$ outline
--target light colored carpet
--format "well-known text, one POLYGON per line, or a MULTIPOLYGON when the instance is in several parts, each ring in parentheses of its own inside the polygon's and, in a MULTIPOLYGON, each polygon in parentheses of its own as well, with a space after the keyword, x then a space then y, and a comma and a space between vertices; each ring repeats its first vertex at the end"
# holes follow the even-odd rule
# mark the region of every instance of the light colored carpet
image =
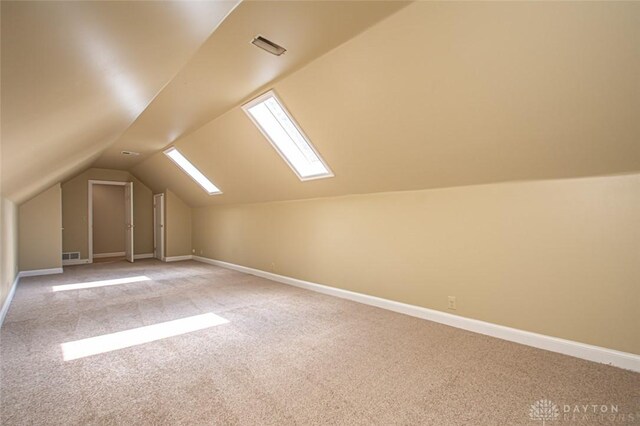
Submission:
POLYGON ((530 418, 531 404, 545 397, 557 405, 560 417, 545 424, 623 424, 640 422, 640 374, 527 347, 281 284, 252 276, 192 261, 164 264, 151 259, 129 264, 125 262, 67 267, 64 274, 22 279, 1 332, 0 424, 6 425, 23 424, 240 424, 244 425, 333 424, 390 424, 475 425, 543 424, 530 418), (64 362, 61 344, 207 313, 213 313, 225 319, 228 323, 135 346, 64 362), (152 280, 76 290, 52 291, 52 286, 128 277, 145 275, 152 280), (564 405, 576 405, 616 406, 616 418, 588 412, 565 418, 564 405))

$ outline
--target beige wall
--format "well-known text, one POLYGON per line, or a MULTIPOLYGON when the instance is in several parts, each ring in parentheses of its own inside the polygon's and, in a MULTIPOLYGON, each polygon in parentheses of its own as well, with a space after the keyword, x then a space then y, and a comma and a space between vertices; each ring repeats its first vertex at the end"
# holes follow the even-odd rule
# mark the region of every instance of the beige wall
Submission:
POLYGON ((19 266, 21 271, 55 268, 60 268, 62 264, 62 218, 61 185, 57 184, 19 206, 19 266))
POLYGON ((18 208, 14 203, 4 198, 0 198, 0 297, 0 307, 4 306, 7 296, 18 273, 18 208))
POLYGON ((166 190, 165 197, 165 257, 192 255, 192 209, 170 190, 166 190))
POLYGON ((124 187, 111 185, 93 185, 93 254, 99 254, 121 252, 125 252, 125 208, 124 187))
POLYGON ((629 352, 640 354, 640 311, 637 306, 640 296, 640 174, 624 176, 498 184, 260 204, 195 208, 193 212, 193 245, 197 253, 208 257, 331 286, 447 312, 447 296, 457 296, 458 309, 452 313, 530 331, 629 352))
POLYGON ((63 252, 70 252, 79 251, 82 259, 86 259, 88 255, 88 231, 87 216, 88 180, 129 181, 133 181, 134 203, 134 253, 139 254, 153 253, 153 203, 151 190, 143 183, 125 171, 92 168, 62 184, 63 216, 63 252))

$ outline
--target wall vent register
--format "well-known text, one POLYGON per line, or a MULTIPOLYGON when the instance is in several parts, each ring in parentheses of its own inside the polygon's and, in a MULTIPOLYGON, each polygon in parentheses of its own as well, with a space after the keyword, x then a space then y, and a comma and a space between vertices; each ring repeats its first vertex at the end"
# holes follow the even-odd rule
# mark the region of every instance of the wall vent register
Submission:
POLYGON ((62 260, 76 260, 80 259, 80 252, 66 252, 62 253, 62 260))

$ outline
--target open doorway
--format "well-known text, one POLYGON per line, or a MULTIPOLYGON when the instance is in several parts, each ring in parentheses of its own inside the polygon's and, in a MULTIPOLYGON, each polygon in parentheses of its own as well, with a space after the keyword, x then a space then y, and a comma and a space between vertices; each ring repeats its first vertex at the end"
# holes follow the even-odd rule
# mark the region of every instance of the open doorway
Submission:
POLYGON ((88 254, 89 262, 93 263, 95 259, 105 260, 123 258, 130 262, 134 262, 133 237, 133 197, 132 182, 102 181, 89 180, 88 197, 88 254))
POLYGON ((155 194, 153 197, 153 207, 154 229, 154 257, 162 261, 165 261, 164 246, 164 223, 165 219, 164 206, 164 194, 155 194))

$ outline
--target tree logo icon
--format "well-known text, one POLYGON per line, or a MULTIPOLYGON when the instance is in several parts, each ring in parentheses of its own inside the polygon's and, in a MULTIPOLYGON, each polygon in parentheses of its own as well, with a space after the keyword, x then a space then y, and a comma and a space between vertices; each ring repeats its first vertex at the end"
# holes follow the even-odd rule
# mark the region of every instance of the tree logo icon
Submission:
POLYGON ((532 420, 538 421, 542 421, 543 426, 544 426, 546 421, 555 421, 560 415, 559 411, 558 406, 551 401, 546 399, 541 399, 532 404, 530 408, 529 415, 532 420))

